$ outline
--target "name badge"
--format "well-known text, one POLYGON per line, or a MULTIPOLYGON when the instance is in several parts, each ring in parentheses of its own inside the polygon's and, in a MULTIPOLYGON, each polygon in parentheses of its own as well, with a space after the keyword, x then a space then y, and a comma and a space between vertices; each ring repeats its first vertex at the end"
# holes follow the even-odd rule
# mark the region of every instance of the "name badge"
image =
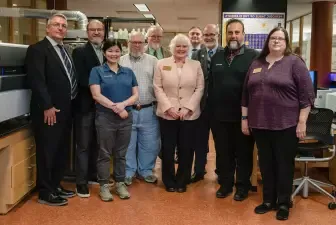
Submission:
POLYGON ((170 66, 163 66, 163 70, 170 71, 171 71, 172 67, 170 66))
POLYGON ((222 64, 216 64, 216 66, 222 66, 222 64))
POLYGON ((253 70, 253 74, 256 73, 260 73, 262 70, 262 68, 256 68, 253 70))

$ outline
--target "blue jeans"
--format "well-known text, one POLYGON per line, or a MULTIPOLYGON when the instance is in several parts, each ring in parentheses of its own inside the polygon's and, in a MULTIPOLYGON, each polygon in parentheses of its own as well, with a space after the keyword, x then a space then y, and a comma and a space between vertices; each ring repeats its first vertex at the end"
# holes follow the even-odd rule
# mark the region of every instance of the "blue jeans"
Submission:
POLYGON ((126 177, 130 177, 134 176, 136 172, 141 176, 144 177, 152 175, 152 171, 155 165, 156 159, 160 150, 160 136, 158 119, 155 114, 153 106, 144 108, 139 111, 134 109, 132 111, 133 117, 133 121, 131 139, 126 155, 126 177))

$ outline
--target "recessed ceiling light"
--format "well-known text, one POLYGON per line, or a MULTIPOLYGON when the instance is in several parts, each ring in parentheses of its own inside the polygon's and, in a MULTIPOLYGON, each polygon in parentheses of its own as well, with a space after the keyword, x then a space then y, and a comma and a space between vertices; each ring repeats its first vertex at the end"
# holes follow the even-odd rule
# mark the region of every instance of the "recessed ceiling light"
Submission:
POLYGON ((155 17, 151 14, 143 14, 145 18, 150 18, 155 19, 155 17))
POLYGON ((141 12, 149 12, 149 10, 146 4, 134 4, 135 7, 141 12))

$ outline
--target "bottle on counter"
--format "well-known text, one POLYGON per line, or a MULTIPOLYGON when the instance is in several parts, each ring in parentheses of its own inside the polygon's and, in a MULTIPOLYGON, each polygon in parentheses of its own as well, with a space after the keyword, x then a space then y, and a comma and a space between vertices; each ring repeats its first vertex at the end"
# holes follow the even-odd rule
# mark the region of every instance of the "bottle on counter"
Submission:
POLYGON ((108 36, 109 39, 114 39, 114 35, 113 28, 112 25, 109 29, 108 36))
POLYGON ((123 39, 123 30, 120 28, 119 27, 118 34, 118 39, 123 39))
POLYGON ((123 33, 123 39, 126 39, 127 41, 128 37, 128 32, 127 28, 124 28, 123 33))

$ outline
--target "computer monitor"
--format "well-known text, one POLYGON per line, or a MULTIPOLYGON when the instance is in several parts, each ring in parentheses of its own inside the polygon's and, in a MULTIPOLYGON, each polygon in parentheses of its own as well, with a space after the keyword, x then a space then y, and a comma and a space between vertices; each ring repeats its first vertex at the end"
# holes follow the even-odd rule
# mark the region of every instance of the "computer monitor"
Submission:
POLYGON ((316 97, 317 93, 317 71, 315 71, 311 70, 310 72, 309 70, 309 74, 313 84, 315 95, 316 97))

